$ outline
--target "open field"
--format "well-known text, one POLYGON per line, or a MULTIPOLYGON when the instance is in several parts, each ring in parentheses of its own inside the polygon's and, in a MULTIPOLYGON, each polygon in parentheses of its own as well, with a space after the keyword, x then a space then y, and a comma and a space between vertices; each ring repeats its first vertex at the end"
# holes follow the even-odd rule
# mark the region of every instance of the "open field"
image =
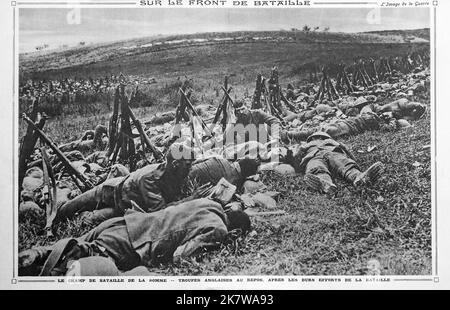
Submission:
MULTIPOLYGON (((294 177, 284 177, 265 175, 264 182, 269 188, 282 192, 277 208, 288 212, 284 215, 268 216, 252 218, 254 232, 245 238, 206 255, 201 263, 193 261, 181 268, 168 265, 157 271, 167 275, 218 274, 224 275, 239 274, 307 275, 330 274, 363 274, 368 259, 377 258, 383 266, 382 274, 431 274, 431 171, 429 151, 423 151, 422 146, 430 144, 430 121, 429 116, 414 123, 414 127, 398 132, 369 132, 341 140, 351 149, 363 169, 379 159, 386 165, 386 174, 374 188, 358 189, 338 181, 338 194, 332 198, 307 190, 301 175, 294 177), (378 146, 368 154, 367 146, 378 146)), ((19 238, 20 251, 36 244, 44 244, 48 242, 42 229, 45 222, 23 217, 20 221, 19 238)), ((58 226, 59 237, 78 236, 89 229, 76 221, 69 221, 58 226)))
MULTIPOLYGON (((349 146, 363 170, 379 159, 387 166, 381 181, 371 188, 357 189, 337 180, 338 192, 333 198, 307 190, 302 175, 283 177, 265 174, 262 179, 270 189, 281 192, 277 207, 287 214, 252 217, 253 231, 244 239, 239 238, 216 250, 178 266, 164 265, 154 269, 155 274, 170 275, 356 275, 365 273, 367 261, 375 257, 382 265, 382 275, 431 274, 431 162, 429 150, 422 147, 430 144, 430 111, 421 119, 412 123, 412 127, 398 131, 374 131, 338 140, 349 146), (369 152, 368 147, 377 146, 369 152)), ((139 118, 149 117, 156 112, 174 108, 175 102, 168 101, 173 97, 170 92, 165 93, 160 90, 186 76, 193 79, 195 102, 217 104, 220 99, 217 93, 225 75, 231 75, 232 95, 238 98, 253 92, 256 74, 260 72, 267 75, 275 64, 280 70, 280 82, 283 89, 290 82, 297 86, 309 75, 304 69, 308 63, 351 62, 356 56, 372 57, 402 55, 417 48, 423 48, 427 43, 407 44, 381 41, 377 43, 354 39, 343 43, 331 38, 330 42, 308 42, 304 40, 289 42, 246 42, 235 44, 202 45, 117 56, 93 62, 43 71, 33 66, 29 59, 24 64, 23 76, 50 79, 78 76, 83 78, 121 72, 142 77, 156 77, 157 84, 148 86, 145 91, 159 93, 154 104, 134 109, 139 118)), ((100 123, 106 125, 110 112, 105 102, 97 102, 92 112, 80 114, 65 114, 49 119, 43 130, 58 144, 78 137, 80 133, 100 123)), ((19 251, 35 245, 49 244, 55 240, 45 238, 44 220, 24 215, 19 220, 19 251)), ((57 228, 58 238, 81 235, 89 229, 75 220, 59 224, 57 228)), ((20 134, 25 130, 21 123, 20 134)))

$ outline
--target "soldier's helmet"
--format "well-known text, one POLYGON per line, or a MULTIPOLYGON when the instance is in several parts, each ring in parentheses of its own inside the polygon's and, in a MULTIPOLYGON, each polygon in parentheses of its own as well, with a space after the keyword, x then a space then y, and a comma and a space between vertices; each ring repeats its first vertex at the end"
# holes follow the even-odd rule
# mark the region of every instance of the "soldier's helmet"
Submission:
POLYGON ((323 139, 331 139, 331 136, 325 132, 321 131, 319 131, 312 134, 307 138, 307 142, 310 142, 318 138, 323 139))

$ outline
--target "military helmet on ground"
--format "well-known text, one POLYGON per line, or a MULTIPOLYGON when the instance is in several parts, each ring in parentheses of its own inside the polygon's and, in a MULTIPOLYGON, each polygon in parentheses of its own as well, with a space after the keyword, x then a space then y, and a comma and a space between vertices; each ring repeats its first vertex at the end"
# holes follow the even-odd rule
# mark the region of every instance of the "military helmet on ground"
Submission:
POLYGON ((85 257, 68 263, 68 270, 65 276, 119 276, 120 272, 115 264, 112 260, 105 257, 97 256, 93 256, 89 257, 85 257))

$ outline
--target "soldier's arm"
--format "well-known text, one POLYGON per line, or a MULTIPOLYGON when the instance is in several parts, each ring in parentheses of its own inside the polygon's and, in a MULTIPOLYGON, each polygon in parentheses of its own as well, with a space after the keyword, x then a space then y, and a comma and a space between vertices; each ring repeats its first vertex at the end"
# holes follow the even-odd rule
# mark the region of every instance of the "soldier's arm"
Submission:
POLYGON ((144 206, 139 206, 147 212, 152 212, 157 211, 166 207, 166 202, 162 195, 161 191, 156 185, 154 180, 150 178, 144 178, 140 183, 140 191, 144 202, 144 206))
POLYGON ((275 117, 267 113, 262 111, 258 111, 260 122, 261 123, 265 123, 268 127, 268 132, 272 137, 276 137, 278 139, 280 136, 280 130, 281 124, 279 120, 275 117))
POLYGON ((195 237, 187 242, 179 246, 176 250, 173 255, 173 263, 179 263, 183 259, 198 254, 201 250, 205 249, 209 249, 217 247, 224 241, 228 233, 228 232, 224 224, 218 227, 212 226, 205 227, 200 234, 195 237))

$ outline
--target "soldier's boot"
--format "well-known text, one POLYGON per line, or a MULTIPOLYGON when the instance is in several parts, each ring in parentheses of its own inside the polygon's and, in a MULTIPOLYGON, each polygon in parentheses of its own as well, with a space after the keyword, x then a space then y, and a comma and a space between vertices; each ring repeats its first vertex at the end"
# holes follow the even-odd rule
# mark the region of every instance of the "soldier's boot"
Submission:
POLYGON ((53 248, 50 246, 42 246, 40 247, 35 247, 31 249, 26 250, 19 253, 18 260, 19 275, 24 276, 29 276, 38 275, 40 271, 40 268, 44 263, 47 258, 50 254, 53 248))
POLYGON ((372 165, 365 171, 360 173, 355 179, 353 183, 355 187, 357 187, 368 184, 372 184, 374 183, 380 178, 382 174, 384 169, 384 165, 380 162, 377 162, 372 165))
POLYGON ((308 186, 313 189, 325 194, 332 195, 337 191, 337 187, 334 183, 330 181, 313 174, 309 173, 308 172, 305 176, 305 181, 308 186))

